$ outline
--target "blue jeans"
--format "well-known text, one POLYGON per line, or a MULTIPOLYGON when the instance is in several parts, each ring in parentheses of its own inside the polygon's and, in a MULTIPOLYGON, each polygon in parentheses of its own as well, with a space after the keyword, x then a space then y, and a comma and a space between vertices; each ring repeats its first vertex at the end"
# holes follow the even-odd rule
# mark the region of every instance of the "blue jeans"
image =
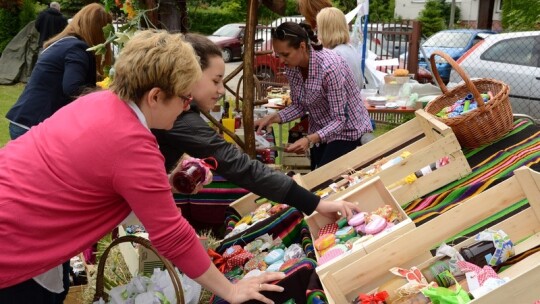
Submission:
POLYGON ((29 131, 29 130, 26 129, 16 125, 12 123, 10 123, 9 126, 9 131, 11 139, 14 140, 29 131))

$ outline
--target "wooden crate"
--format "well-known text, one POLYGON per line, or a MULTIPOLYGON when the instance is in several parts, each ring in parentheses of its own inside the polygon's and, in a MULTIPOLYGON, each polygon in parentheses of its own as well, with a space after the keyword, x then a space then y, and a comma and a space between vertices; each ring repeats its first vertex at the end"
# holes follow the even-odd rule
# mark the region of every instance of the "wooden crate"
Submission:
MULTIPOLYGON (((378 175, 389 189, 399 204, 403 205, 411 201, 469 174, 471 169, 451 128, 440 122, 436 118, 422 110, 415 111, 416 117, 400 126, 395 128, 347 154, 303 176, 302 179, 307 188, 314 190, 320 189, 320 185, 332 180, 339 183, 341 176, 354 170, 361 171, 352 175, 359 175, 372 169, 374 162, 384 157, 391 159, 398 157, 404 152, 410 152, 411 155, 399 163, 370 177, 364 177, 363 182, 378 175), (418 179, 410 184, 399 184, 405 177, 441 159, 448 156, 450 163, 418 179)), ((354 190, 354 186, 332 195, 327 199, 334 199, 354 190)))
MULTIPOLYGON (((347 266, 332 269, 321 276, 321 280, 331 303, 348 303, 361 292, 371 292, 383 283, 395 277, 387 270, 394 266, 407 268, 417 265, 421 270, 436 261, 429 252, 442 242, 481 221, 509 207, 525 198, 529 201, 530 207, 491 227, 505 231, 514 243, 526 239, 514 247, 517 254, 540 244, 540 174, 527 168, 519 168, 513 177, 449 210, 424 224, 384 244, 359 258, 351 255, 343 257, 339 264, 347 266)), ((540 298, 538 287, 540 283, 540 253, 536 253, 519 262, 500 274, 501 277, 509 277, 511 281, 495 290, 470 303, 532 303, 540 298)), ((457 245, 459 247, 472 243, 470 239, 457 245)))
MULTIPOLYGON (((381 245, 390 241, 413 229, 415 225, 377 176, 339 198, 340 199, 356 203, 367 212, 375 211, 376 209, 385 205, 390 205, 394 210, 398 211, 401 221, 392 228, 380 233, 350 250, 343 255, 349 256, 349 259, 356 259, 373 251, 381 245)), ((324 226, 337 220, 322 215, 316 212, 305 218, 310 230, 313 240, 317 239, 319 231, 324 226)), ((316 268, 317 272, 320 276, 332 269, 346 267, 347 265, 342 263, 342 257, 338 257, 316 268)), ((318 259, 319 257, 318 251, 315 250, 318 259)))
MULTIPOLYGON (((376 138, 370 142, 339 158, 297 179, 300 184, 311 191, 319 190, 321 186, 329 181, 339 180, 341 175, 348 173, 353 169, 363 168, 369 170, 371 164, 385 156, 391 159, 398 156, 405 150, 413 154, 397 165, 391 167, 369 178, 363 179, 366 181, 376 176, 387 186, 398 203, 402 205, 437 189, 470 173, 471 169, 451 128, 440 122, 432 116, 422 110, 417 110, 415 118, 376 138), (445 156, 449 157, 450 163, 425 176, 421 177, 412 184, 396 185, 405 177, 439 160, 445 156)), ((255 201, 259 197, 251 193, 230 204, 242 217, 257 208, 255 201)), ((334 199, 344 195, 354 190, 354 186, 332 195, 327 199, 334 199)))
POLYGON ((282 152, 282 162, 283 169, 287 170, 291 170, 300 173, 306 173, 310 172, 311 164, 310 159, 307 155, 303 154, 299 155, 299 154, 292 153, 282 152))

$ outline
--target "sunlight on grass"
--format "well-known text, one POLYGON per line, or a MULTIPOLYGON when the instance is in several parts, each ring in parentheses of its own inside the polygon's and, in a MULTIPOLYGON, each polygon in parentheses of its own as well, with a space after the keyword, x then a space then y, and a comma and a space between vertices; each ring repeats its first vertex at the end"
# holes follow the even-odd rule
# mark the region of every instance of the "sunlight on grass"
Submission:
POLYGON ((17 85, 5 86, 0 86, 0 147, 2 147, 10 140, 8 128, 8 122, 5 116, 7 112, 16 101, 22 92, 24 88, 25 84, 15 84, 17 85))

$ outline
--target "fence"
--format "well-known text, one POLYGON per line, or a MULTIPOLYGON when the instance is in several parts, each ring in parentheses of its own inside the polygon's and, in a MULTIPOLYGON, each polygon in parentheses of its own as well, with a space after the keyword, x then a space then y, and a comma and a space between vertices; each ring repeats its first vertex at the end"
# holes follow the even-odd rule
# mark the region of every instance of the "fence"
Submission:
MULTIPOLYGON (((426 60, 434 50, 441 50, 451 55, 465 70, 471 78, 492 78, 500 80, 510 85, 510 99, 514 113, 526 114, 540 121, 540 32, 507 33, 494 35, 492 31, 470 30, 461 29, 454 33, 447 31, 440 32, 427 39, 421 36, 421 24, 417 21, 404 21, 388 23, 375 21, 369 24, 365 47, 377 55, 378 59, 398 58, 400 68, 405 68, 416 75, 416 79, 421 83, 432 82, 431 68, 426 60)), ((258 29, 256 38, 258 42, 255 47, 256 55, 254 62, 255 75, 264 82, 269 82, 280 84, 287 83, 283 73, 283 66, 273 54, 270 33, 272 28, 286 21, 300 22, 303 17, 283 17, 271 22, 261 20, 261 24, 269 24, 258 29)), ((443 59, 438 58, 437 69, 444 81, 452 83, 462 81, 443 59)), ((382 72, 391 73, 396 67, 379 67, 382 72)))

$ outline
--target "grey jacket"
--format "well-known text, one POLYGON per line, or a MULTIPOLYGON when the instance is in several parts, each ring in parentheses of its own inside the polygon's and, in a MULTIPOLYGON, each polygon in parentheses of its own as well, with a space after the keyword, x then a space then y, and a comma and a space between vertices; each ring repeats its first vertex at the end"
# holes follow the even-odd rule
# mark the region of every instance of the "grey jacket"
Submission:
POLYGON ((160 130, 152 130, 157 139, 161 151, 165 158, 165 164, 167 171, 171 171, 184 152, 193 157, 199 158, 214 157, 219 165, 215 171, 229 181, 258 195, 276 202, 284 203, 295 207, 307 214, 311 214, 317 206, 320 198, 297 184, 288 176, 272 169, 260 162, 252 159, 233 145, 227 142, 221 137, 201 118, 198 108, 193 103, 190 110, 184 113, 176 120, 172 129, 168 131, 160 130))

